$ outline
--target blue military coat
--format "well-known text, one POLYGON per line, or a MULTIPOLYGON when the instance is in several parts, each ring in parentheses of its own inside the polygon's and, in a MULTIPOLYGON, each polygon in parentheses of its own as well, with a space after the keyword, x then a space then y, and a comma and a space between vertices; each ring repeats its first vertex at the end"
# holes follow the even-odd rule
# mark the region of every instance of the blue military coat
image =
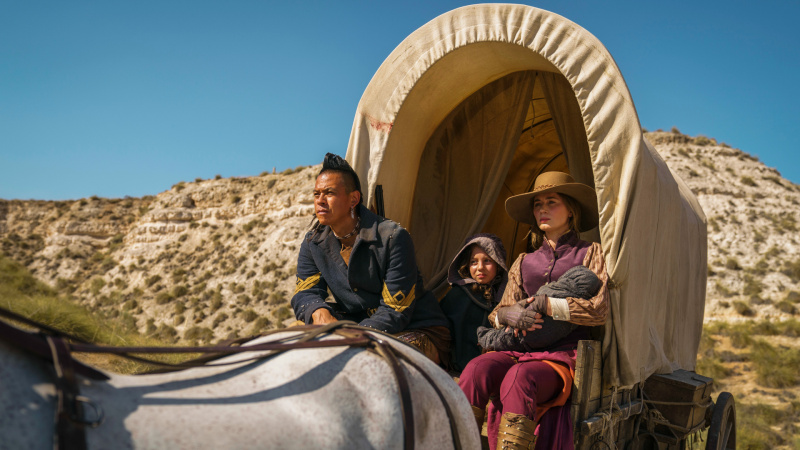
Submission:
POLYGON ((359 205, 361 228, 350 255, 349 267, 340 255, 341 246, 329 227, 325 226, 315 234, 311 231, 304 237, 299 253, 297 267, 297 284, 291 303, 297 318, 308 324, 312 323, 312 315, 315 310, 326 307, 338 319, 354 320, 363 326, 371 327, 389 333, 434 326, 447 326, 448 322, 434 296, 423 288, 422 278, 417 268, 413 244, 409 232, 396 223, 376 215, 363 206, 359 205), (337 304, 332 305, 325 302, 329 289, 337 304))

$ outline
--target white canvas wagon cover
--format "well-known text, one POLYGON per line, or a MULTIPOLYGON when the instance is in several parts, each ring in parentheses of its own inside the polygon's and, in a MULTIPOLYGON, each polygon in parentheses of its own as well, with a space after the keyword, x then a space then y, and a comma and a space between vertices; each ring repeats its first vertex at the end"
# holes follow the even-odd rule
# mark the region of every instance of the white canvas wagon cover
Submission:
POLYGON ((485 4, 462 7, 437 17, 408 36, 380 66, 359 102, 346 156, 361 177, 368 206, 375 206, 375 186, 383 186, 386 216, 408 227, 414 239, 418 262, 427 286, 440 294, 446 286, 443 274, 465 237, 480 231, 497 233, 504 241, 511 263, 523 249, 527 225, 516 223, 506 215, 502 206, 508 196, 529 191, 536 176, 545 170, 563 170, 597 190, 600 227, 583 234, 584 239, 600 241, 606 258, 611 286, 611 313, 605 327, 603 342, 604 384, 627 388, 652 374, 694 369, 703 320, 707 268, 706 219, 694 195, 676 174, 672 172, 643 135, 631 95, 611 55, 592 34, 559 15, 524 5, 485 4))

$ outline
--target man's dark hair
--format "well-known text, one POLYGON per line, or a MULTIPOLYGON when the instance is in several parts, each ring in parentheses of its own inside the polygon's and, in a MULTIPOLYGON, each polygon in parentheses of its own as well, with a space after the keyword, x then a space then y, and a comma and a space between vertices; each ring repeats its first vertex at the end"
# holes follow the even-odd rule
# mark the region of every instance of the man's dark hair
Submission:
POLYGON ((348 192, 358 191, 361 195, 360 196, 359 204, 363 203, 363 195, 361 188, 359 177, 346 160, 337 155, 331 153, 327 153, 324 158, 322 168, 319 173, 318 176, 326 172, 337 172, 341 174, 348 192))

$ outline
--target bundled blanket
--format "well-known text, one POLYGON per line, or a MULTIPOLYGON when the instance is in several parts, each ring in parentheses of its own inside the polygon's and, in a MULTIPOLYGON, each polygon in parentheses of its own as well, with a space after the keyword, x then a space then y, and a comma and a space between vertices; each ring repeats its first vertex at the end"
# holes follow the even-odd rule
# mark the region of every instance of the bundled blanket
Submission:
MULTIPOLYGON (((545 315, 542 328, 528 333, 524 337, 520 332, 519 336, 514 336, 513 331, 483 327, 479 327, 477 331, 479 344, 486 350, 531 352, 546 348, 562 339, 574 330, 578 326, 565 321, 557 321, 545 315)), ((555 282, 546 284, 539 289, 536 294, 543 294, 549 297, 564 298, 569 297, 587 299, 594 297, 599 291, 602 286, 601 280, 590 270, 584 266, 575 266, 567 271, 555 282)))

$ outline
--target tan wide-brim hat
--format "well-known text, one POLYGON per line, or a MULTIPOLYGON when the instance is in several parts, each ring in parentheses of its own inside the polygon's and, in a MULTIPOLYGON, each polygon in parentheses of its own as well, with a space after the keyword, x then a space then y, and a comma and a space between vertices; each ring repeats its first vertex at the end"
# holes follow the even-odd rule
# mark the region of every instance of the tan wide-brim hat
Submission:
POLYGON ((597 226, 599 222, 596 192, 590 186, 575 182, 572 176, 564 172, 553 171, 540 174, 536 179, 533 188, 530 192, 513 196, 506 200, 505 207, 509 216, 519 222, 535 225, 536 221, 533 212, 533 199, 535 195, 553 192, 570 196, 580 204, 581 210, 581 215, 580 231, 587 231, 597 226))

